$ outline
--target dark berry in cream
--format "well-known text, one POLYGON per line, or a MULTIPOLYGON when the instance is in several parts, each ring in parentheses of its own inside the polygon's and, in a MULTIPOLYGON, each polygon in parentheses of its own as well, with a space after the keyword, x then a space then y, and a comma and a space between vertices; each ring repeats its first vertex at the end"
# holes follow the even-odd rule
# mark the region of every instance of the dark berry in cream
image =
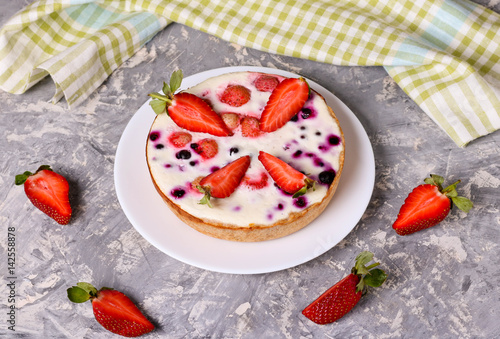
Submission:
POLYGON ((323 171, 319 174, 319 181, 324 184, 330 185, 333 181, 335 178, 335 172, 332 168, 331 170, 323 171))
POLYGON ((188 150, 182 150, 176 153, 176 158, 178 159, 182 159, 186 160, 191 158, 191 152, 188 150))

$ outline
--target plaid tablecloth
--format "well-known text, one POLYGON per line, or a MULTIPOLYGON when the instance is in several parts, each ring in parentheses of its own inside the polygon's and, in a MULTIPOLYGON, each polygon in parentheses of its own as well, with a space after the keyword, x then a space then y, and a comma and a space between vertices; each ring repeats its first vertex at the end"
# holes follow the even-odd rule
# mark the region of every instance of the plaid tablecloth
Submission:
POLYGON ((235 43, 264 51, 339 65, 383 66, 400 87, 460 146, 500 128, 500 15, 479 5, 463 0, 412 1, 408 0, 355 0, 351 1, 305 0, 235 0, 179 1, 142 0, 132 1, 45 0, 34 2, 10 19, 0 31, 0 88, 11 93, 22 93, 49 74, 56 84, 55 102, 64 96, 70 106, 81 104, 123 61, 131 56, 146 42, 171 22, 175 21, 235 43))

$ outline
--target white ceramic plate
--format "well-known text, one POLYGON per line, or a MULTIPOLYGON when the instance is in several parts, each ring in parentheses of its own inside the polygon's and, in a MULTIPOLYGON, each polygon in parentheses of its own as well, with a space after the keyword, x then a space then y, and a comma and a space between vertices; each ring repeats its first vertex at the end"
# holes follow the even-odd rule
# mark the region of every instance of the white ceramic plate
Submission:
MULTIPOLYGON (((346 150, 345 163, 338 188, 330 203, 322 214, 309 225, 296 233, 279 239, 253 243, 242 243, 216 239, 197 232, 182 222, 172 213, 154 188, 149 173, 145 157, 145 147, 148 133, 155 116, 147 101, 136 113, 126 127, 117 148, 114 171, 115 185, 118 199, 126 216, 139 233, 150 243, 166 254, 185 263, 201 268, 217 272, 239 274, 254 274, 271 272, 293 267, 315 258, 329 250, 342 240, 355 226, 362 216, 370 200, 374 186, 375 170, 374 154, 366 132, 352 111, 330 92, 316 83, 308 80, 309 85, 323 96, 338 118, 345 135, 346 150)), ((208 78, 229 72, 252 71, 278 74, 287 77, 297 77, 296 74, 269 68, 243 66, 222 68, 203 72, 185 78, 182 83, 182 89, 189 88, 208 78)))

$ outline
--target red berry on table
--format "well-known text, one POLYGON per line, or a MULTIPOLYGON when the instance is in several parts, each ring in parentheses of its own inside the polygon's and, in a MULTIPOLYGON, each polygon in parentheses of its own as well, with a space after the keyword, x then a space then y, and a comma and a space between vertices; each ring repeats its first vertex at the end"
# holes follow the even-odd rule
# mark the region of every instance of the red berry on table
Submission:
POLYGON ((247 116, 242 119, 241 123, 241 127, 242 135, 245 137, 255 138, 263 134, 259 127, 259 120, 256 118, 247 116))
POLYGON ((257 90, 263 92, 272 92, 276 87, 279 83, 279 79, 275 77, 270 75, 261 75, 255 80, 254 84, 257 90))
POLYGON ((425 184, 420 185, 413 189, 406 199, 399 212, 396 220, 392 226, 398 235, 408 235, 416 232, 436 225, 446 218, 453 204, 466 213, 473 207, 473 203, 469 199, 459 196, 456 191, 456 187, 460 180, 443 189, 442 185, 444 181, 443 177, 436 175, 432 175, 424 180, 425 184))
POLYGON ((65 225, 69 223, 72 214, 72 210, 69 201, 69 185, 66 179, 61 175, 55 172, 47 165, 41 165, 34 174, 28 171, 15 176, 15 185, 24 185, 24 189, 27 196, 33 205, 60 224, 65 225))
POLYGON ((154 329, 154 325, 146 318, 132 301, 124 294, 116 290, 104 287, 98 290, 89 283, 81 282, 67 290, 68 298, 73 302, 78 303, 82 303, 88 300, 91 300, 94 315, 97 321, 107 330, 126 337, 137 337, 150 332, 154 329))
POLYGON ((205 195, 200 202, 200 204, 206 204, 211 207, 210 199, 211 197, 218 198, 224 198, 228 197, 236 190, 243 178, 251 162, 250 156, 243 156, 203 178, 197 187, 205 195))
POLYGON ((387 277, 384 271, 375 267, 380 263, 376 263, 366 266, 374 258, 371 252, 364 251, 357 256, 355 265, 352 269, 350 274, 345 277, 326 291, 302 311, 302 314, 315 323, 323 325, 334 322, 341 318, 351 311, 365 293, 367 286, 378 287, 382 285, 387 277))
POLYGON ((157 115, 167 112, 171 119, 180 127, 193 132, 200 132, 222 137, 232 135, 231 130, 227 127, 222 119, 210 106, 206 101, 190 93, 182 92, 174 94, 180 86, 182 79, 182 73, 180 70, 173 73, 170 80, 170 84, 164 83, 163 89, 164 95, 157 93, 152 93, 148 94, 154 99, 149 103, 157 115))
POLYGON ((202 139, 195 144, 190 146, 192 147, 195 152, 196 153, 202 156, 203 159, 208 159, 212 158, 216 156, 218 152, 218 145, 215 139, 202 139))
POLYGON ((294 198, 298 197, 306 193, 307 189, 314 187, 314 180, 311 179, 285 162, 266 152, 260 151, 258 158, 278 186, 284 191, 293 195, 294 198))
POLYGON ((177 131, 172 133, 171 133, 168 138, 168 139, 173 146, 177 148, 182 148, 186 146, 187 144, 191 142, 192 138, 191 134, 181 131, 177 131))
POLYGON ((251 93, 249 89, 241 85, 230 85, 226 87, 226 88, 219 98, 221 102, 225 103, 233 107, 239 107, 245 104, 249 101, 251 97, 251 93))
POLYGON ((260 129, 265 132, 272 132, 282 127, 301 110, 308 98, 310 89, 304 78, 288 78, 279 83, 271 94, 260 118, 260 129))

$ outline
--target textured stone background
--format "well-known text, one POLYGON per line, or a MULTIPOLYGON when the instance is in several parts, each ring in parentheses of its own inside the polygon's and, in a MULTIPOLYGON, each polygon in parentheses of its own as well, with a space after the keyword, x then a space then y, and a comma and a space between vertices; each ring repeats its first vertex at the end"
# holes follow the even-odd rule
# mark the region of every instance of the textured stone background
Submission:
MULTIPOLYGON (((80 280, 91 282, 96 286, 114 287, 129 295, 158 327, 144 338, 491 338, 500 334, 498 289, 500 245, 499 189, 500 185, 500 132, 494 133, 460 149, 403 93, 382 68, 341 67, 268 54, 228 43, 175 23, 160 33, 134 56, 113 73, 84 105, 68 111, 65 101, 55 105, 48 103, 54 91, 54 84, 48 78, 21 96, 0 92, 0 158, 3 165, 0 172, 0 257, 1 264, 0 301, 0 336, 27 338, 107 338, 111 336, 93 318, 90 304, 71 304, 66 297, 66 289, 80 280), (181 68, 186 76, 214 68, 242 65, 273 67, 298 73, 317 82, 333 92, 354 112, 368 133, 376 158, 376 182, 370 203, 360 222, 342 242, 318 258, 302 265, 278 272, 258 275, 235 275, 215 273, 192 267, 163 254, 141 237, 124 215, 117 200, 113 179, 113 165, 118 141, 129 119, 175 68, 181 68), (451 180, 463 179, 459 192, 474 201, 475 207, 468 215, 455 209, 438 227, 407 237, 398 237, 390 227, 407 193, 430 173, 438 173, 451 180), (370 291, 350 314, 334 325, 318 326, 304 318, 300 312, 311 301, 348 272, 356 255, 363 250, 371 250, 390 276, 384 286, 370 291), (47 163, 70 180, 74 218, 69 226, 58 226, 31 205, 20 188, 13 185, 14 175, 47 163), (17 319, 15 335, 6 329, 7 279, 7 229, 10 225, 17 228, 17 319)), ((29 2, 0 0, 0 25, 29 2)), ((500 13, 500 0, 480 1, 500 13)))

